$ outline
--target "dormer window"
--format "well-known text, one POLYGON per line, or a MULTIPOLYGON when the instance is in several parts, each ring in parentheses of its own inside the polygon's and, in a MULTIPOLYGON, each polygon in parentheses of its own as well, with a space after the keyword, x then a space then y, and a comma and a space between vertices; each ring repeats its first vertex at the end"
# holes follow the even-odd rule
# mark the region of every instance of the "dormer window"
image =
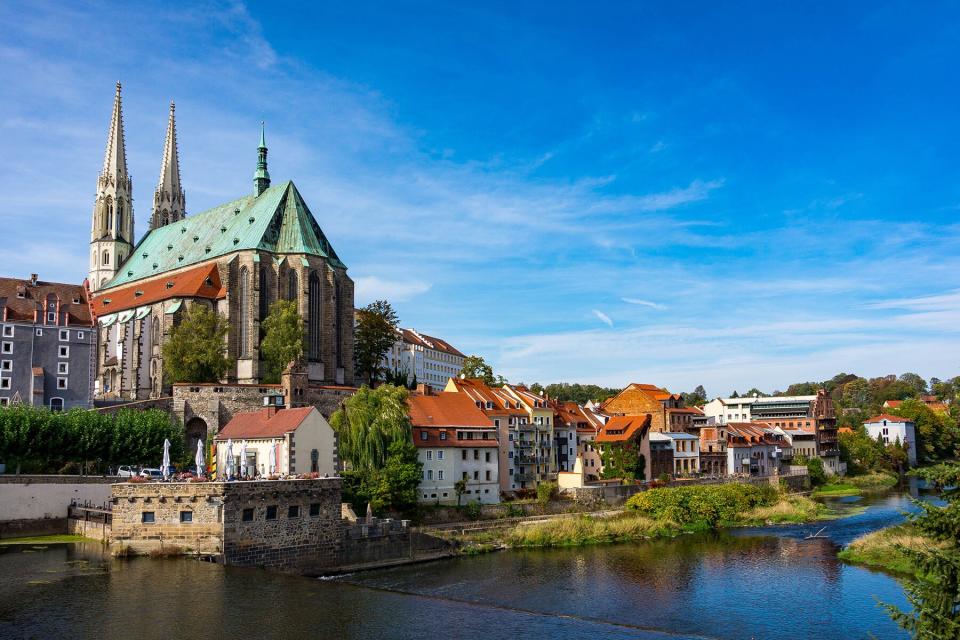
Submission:
POLYGON ((174 282, 172 281, 168 281, 165 283, 165 287, 168 289, 169 289, 173 288, 174 284, 174 282))

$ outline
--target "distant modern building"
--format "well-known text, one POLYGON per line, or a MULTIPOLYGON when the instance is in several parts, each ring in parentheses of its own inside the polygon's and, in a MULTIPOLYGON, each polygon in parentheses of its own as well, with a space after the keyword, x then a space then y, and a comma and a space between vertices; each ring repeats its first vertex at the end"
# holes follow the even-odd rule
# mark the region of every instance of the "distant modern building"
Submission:
POLYGON ((414 442, 423 468, 418 497, 423 503, 457 504, 456 483, 462 480, 467 484, 461 498, 462 502, 499 503, 500 490, 497 429, 466 393, 445 392, 437 394, 412 394, 407 398, 414 442))
POLYGON ((389 372, 398 372, 406 375, 409 384, 414 383, 427 384, 436 389, 443 389, 449 378, 458 376, 462 370, 465 358, 464 354, 442 339, 420 333, 414 329, 401 329, 397 340, 384 358, 383 367, 389 372))
POLYGON ((40 281, 35 273, 28 279, 0 278, 0 407, 19 403, 59 410, 91 407, 93 402, 94 362, 96 351, 96 334, 84 286, 40 281))
POLYGON ((863 422, 869 435, 875 439, 880 438, 886 444, 893 444, 898 442, 907 446, 909 463, 913 467, 917 462, 916 427, 914 422, 902 417, 885 414, 881 414, 863 422))

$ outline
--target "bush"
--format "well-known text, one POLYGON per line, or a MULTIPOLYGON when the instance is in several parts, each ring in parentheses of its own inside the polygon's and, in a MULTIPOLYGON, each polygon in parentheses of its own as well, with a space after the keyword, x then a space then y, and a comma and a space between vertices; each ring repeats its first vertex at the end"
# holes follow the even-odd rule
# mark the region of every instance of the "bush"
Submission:
POLYGON ((714 528, 725 522, 733 522, 740 514, 758 507, 772 506, 778 499, 779 493, 772 486, 757 486, 748 484, 731 483, 729 484, 653 489, 633 495, 627 502, 627 507, 657 520, 669 521, 681 526, 700 528, 714 528))
POLYGON ((479 520, 482 514, 482 507, 479 501, 474 502, 469 502, 461 508, 463 515, 470 520, 479 520))
POLYGON ((537 487, 537 499, 540 504, 544 506, 558 496, 558 484, 554 482, 542 482, 537 487))

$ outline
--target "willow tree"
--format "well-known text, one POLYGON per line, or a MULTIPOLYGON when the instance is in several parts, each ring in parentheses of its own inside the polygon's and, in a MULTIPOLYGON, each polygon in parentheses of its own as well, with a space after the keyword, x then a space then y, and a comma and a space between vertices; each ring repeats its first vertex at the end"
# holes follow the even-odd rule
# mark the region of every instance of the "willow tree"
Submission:
POLYGON ((408 390, 402 387, 385 384, 374 389, 364 386, 331 416, 331 424, 338 435, 339 443, 338 449, 341 459, 348 462, 354 470, 376 470, 383 467, 388 457, 390 445, 396 440, 411 440, 411 429, 407 404, 408 390))

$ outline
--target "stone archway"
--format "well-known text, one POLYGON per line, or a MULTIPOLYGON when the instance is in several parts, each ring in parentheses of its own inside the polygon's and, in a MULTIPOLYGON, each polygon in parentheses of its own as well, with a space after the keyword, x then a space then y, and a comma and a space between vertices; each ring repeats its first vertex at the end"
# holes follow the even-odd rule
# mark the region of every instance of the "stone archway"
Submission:
POLYGON ((185 424, 185 438, 187 447, 186 451, 190 453, 192 458, 196 451, 198 441, 204 442, 205 452, 205 456, 209 454, 206 452, 207 436, 207 424, 201 417, 193 417, 185 424))

